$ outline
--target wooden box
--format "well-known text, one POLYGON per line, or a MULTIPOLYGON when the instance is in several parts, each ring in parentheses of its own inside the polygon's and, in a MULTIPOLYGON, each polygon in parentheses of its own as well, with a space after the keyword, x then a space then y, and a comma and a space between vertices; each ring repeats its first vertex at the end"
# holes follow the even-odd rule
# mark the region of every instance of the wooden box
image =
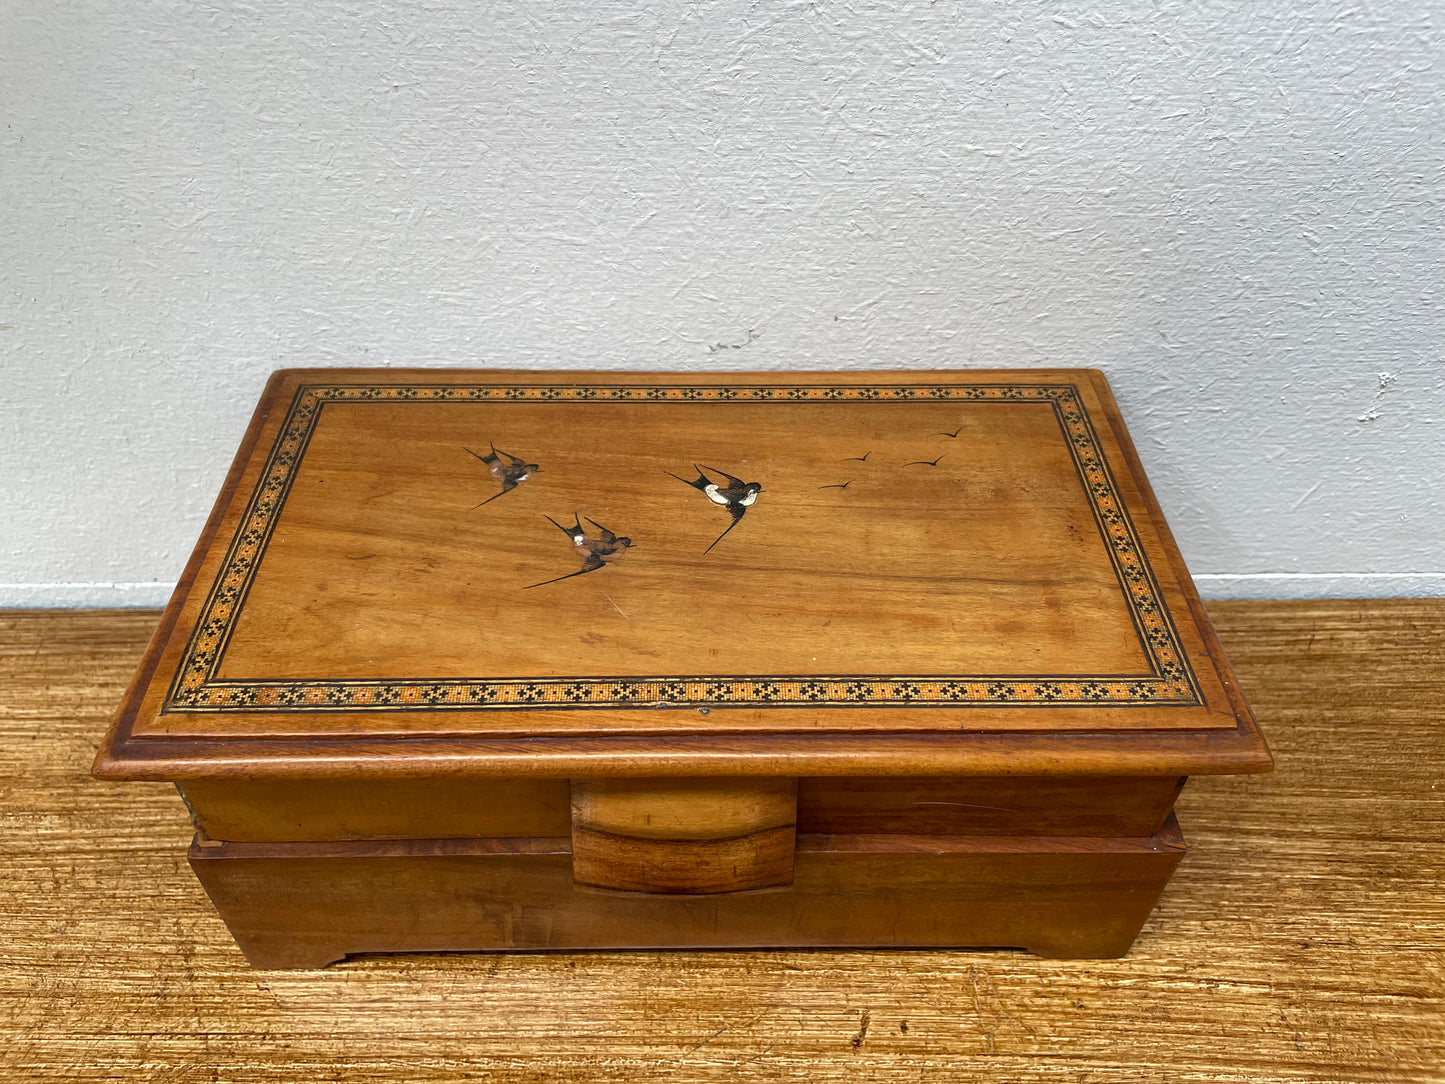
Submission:
POLYGON ((1059 956, 1114 956, 1126 951, 1185 849, 1171 807, 1188 774, 1268 771, 1270 759, 1144 477, 1103 376, 1088 370, 796 374, 623 374, 341 369, 281 371, 271 379, 203 534, 95 763, 102 778, 176 781, 198 828, 190 863, 250 960, 259 967, 315 967, 356 952, 748 946, 1011 946, 1059 956))

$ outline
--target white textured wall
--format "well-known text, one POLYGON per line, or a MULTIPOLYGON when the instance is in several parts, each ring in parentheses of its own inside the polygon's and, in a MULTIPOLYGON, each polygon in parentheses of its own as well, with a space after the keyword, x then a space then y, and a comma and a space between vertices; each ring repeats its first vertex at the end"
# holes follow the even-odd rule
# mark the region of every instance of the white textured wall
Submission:
POLYGON ((1109 373, 1174 529, 1208 595, 1408 594, 1445 592, 1445 35, 1442 3, 1190 2, 765 3, 387 4, 313 0, 297 4, 13 0, 0 8, 0 376, 0 604, 160 603, 184 562, 267 371, 277 366, 394 364, 628 368, 827 368, 1089 365, 1109 373))

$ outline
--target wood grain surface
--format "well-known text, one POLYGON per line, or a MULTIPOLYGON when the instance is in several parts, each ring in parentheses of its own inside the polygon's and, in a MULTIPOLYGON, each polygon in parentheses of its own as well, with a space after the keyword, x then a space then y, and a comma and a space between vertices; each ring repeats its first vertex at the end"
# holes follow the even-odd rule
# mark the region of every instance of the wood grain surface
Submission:
MULTIPOLYGON (((707 894, 792 884, 797 815, 797 781, 788 778, 683 780, 665 779, 572 780, 571 871, 576 884, 623 891, 707 894)), ((661 947, 669 943, 653 941, 647 947, 661 947)), ((605 942, 580 943, 601 946, 605 942)))
POLYGON ((638 862, 630 852, 647 842, 678 845, 686 841, 626 840, 615 856, 619 874, 600 887, 598 856, 572 839, 364 841, 288 844, 199 842, 189 850, 192 868, 252 965, 267 970, 323 967, 350 955, 413 952, 874 948, 1017 947, 1058 959, 1117 959, 1127 953, 1186 850, 1174 818, 1150 839, 885 835, 803 836, 785 848, 759 843, 762 861, 749 861, 744 840, 723 840, 720 854, 663 853, 638 862), (734 891, 730 868, 767 872, 773 854, 787 856, 787 886, 734 891))
POLYGON ((430 777, 440 757, 457 773, 515 775, 553 772, 557 754, 583 754, 577 776, 894 774, 904 738, 937 737, 912 764, 913 774, 986 774, 991 734, 1043 735, 1056 773, 1092 773, 1088 753, 1051 739, 1069 730, 1106 759, 1153 753, 1146 775, 1176 773, 1178 753, 1156 742, 1161 731, 1192 746, 1205 771, 1268 770, 1268 758, 1209 631, 1101 372, 1083 369, 869 373, 590 374, 455 370, 334 369, 274 373, 98 768, 122 780, 309 775, 352 777, 399 770, 430 777), (665 737, 664 765, 638 772, 636 758, 665 737), (686 737, 710 767, 683 764, 674 738, 686 737), (777 738, 792 736, 790 767, 776 771, 777 738), (855 762, 836 760, 840 738, 855 762))
POLYGON ((318 973, 259 973, 249 970, 185 864, 190 829, 172 787, 92 781, 91 757, 157 618, 153 613, 17 613, 0 616, 0 1065, 4 1080, 307 1081, 499 1080, 504 1081, 1071 1081, 1445 1082, 1445 726, 1445 601, 1219 603, 1209 609, 1278 757, 1274 775, 1193 779, 1178 802, 1192 847, 1130 955, 1121 961, 1047 961, 1016 953, 902 952, 644 953, 358 958, 318 973))
MULTIPOLYGON (((211 839, 250 842, 388 838, 543 837, 567 835, 571 831, 570 786, 568 779, 385 779, 262 781, 253 780, 187 781, 181 789, 199 826, 211 839)), ((1018 834, 1146 837, 1157 831, 1172 808, 1183 779, 1178 777, 1061 778, 1024 776, 981 778, 809 778, 798 781, 797 819, 801 831, 812 833, 892 832, 906 834, 1018 834)))

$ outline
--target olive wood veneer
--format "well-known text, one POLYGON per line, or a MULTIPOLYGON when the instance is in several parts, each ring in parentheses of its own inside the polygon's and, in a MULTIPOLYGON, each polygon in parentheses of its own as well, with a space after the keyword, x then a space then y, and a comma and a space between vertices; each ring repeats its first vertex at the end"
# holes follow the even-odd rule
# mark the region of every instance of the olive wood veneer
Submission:
POLYGON ((738 945, 1009 945, 1089 957, 1124 952, 1184 849, 1170 809, 1189 774, 1269 771, 1271 759, 1192 585, 1102 375, 1090 370, 764 374, 613 374, 341 369, 280 371, 269 382, 215 508, 94 764, 100 777, 175 781, 199 829, 191 863, 252 960, 268 966, 310 966, 358 951, 738 945))

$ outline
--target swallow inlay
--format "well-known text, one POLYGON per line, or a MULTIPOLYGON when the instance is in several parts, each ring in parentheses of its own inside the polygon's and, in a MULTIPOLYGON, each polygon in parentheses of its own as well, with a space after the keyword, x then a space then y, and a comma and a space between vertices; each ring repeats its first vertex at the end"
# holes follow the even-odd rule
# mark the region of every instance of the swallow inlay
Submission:
POLYGON ((755 482, 746 483, 716 468, 704 468, 694 463, 699 476, 695 481, 667 472, 671 476, 698 490, 714 503, 726 508, 730 515, 732 522, 703 553, 708 552, 740 522, 749 507, 754 504, 762 488, 761 483, 755 482), (727 485, 713 482, 706 476, 705 470, 724 479, 727 485))
POLYGON ((540 471, 540 466, 535 463, 527 463, 517 457, 501 451, 492 446, 488 455, 482 455, 468 448, 464 450, 486 465, 491 475, 502 487, 500 491, 473 507, 479 507, 511 491, 540 471))
POLYGON ((600 532, 596 539, 588 538, 586 532, 581 526, 581 517, 574 513, 574 527, 568 528, 548 516, 543 516, 571 539, 574 548, 583 560, 582 568, 575 572, 530 585, 523 589, 530 589, 599 570, 606 564, 614 560, 634 544, 629 537, 619 536, 588 517, 587 521, 600 532))

